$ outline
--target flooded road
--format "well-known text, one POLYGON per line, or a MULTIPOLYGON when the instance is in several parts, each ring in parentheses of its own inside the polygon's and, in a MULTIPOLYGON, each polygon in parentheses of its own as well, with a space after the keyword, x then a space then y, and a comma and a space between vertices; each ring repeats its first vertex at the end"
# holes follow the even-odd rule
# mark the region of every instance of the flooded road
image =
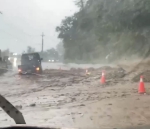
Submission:
MULTIPOLYGON (((55 69, 57 70, 47 70, 42 76, 29 75, 19 76, 17 73, 17 68, 14 68, 13 71, 9 71, 2 76, 0 76, 0 90, 1 94, 5 97, 22 112, 28 125, 39 125, 56 127, 60 127, 81 128, 87 129, 112 128, 121 128, 139 126, 148 125, 150 118, 150 107, 149 103, 150 99, 148 94, 142 96, 137 94, 137 90, 138 84, 133 82, 128 79, 128 77, 116 76, 115 72, 118 75, 118 68, 105 67, 107 68, 99 68, 101 66, 93 66, 96 69, 90 70, 91 74, 90 76, 85 76, 85 69, 90 67, 92 65, 73 65, 53 64, 43 63, 43 69, 55 69), (101 71, 105 69, 109 74, 106 85, 101 85, 100 82, 101 71), (77 69, 72 71, 67 69, 73 68, 71 67, 79 67, 84 69, 77 69), (48 71, 51 73, 46 73, 48 71)), ((10 118, 0 109, 0 125, 14 125, 14 121, 10 118)), ((145 85, 148 93, 150 88, 148 87, 149 83, 145 85)))

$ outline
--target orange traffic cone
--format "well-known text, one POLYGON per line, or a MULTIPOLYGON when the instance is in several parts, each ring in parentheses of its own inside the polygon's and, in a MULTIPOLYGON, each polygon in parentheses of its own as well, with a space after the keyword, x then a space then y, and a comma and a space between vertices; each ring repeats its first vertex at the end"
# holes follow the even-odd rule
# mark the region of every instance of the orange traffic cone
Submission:
POLYGON ((140 80, 139 86, 138 93, 143 94, 145 93, 145 88, 143 80, 143 75, 142 77, 141 75, 140 80))
POLYGON ((105 84, 106 83, 105 74, 103 70, 102 74, 101 81, 100 79, 101 84, 105 84))
POLYGON ((85 74, 88 75, 88 69, 86 69, 85 74))
POLYGON ((90 75, 90 73, 87 68, 85 72, 86 75, 90 75))

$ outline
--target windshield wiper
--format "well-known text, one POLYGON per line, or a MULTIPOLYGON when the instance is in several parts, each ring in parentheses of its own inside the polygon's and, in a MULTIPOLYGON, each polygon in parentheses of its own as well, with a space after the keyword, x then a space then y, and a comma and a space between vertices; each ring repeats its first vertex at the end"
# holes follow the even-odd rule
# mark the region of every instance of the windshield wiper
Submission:
POLYGON ((6 98, 1 95, 0 96, 0 106, 13 120, 14 118, 14 120, 16 124, 26 124, 26 123, 22 114, 18 109, 9 102, 6 98))

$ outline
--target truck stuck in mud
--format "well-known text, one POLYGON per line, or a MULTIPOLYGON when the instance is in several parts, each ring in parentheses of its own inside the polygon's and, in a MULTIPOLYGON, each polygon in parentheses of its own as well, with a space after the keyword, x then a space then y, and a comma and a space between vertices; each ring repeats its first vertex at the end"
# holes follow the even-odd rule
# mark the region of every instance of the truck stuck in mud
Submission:
POLYGON ((19 74, 29 74, 36 73, 41 74, 42 72, 42 65, 41 64, 42 58, 39 57, 41 56, 37 53, 28 53, 26 54, 22 54, 21 59, 21 65, 18 65, 18 70, 19 74))

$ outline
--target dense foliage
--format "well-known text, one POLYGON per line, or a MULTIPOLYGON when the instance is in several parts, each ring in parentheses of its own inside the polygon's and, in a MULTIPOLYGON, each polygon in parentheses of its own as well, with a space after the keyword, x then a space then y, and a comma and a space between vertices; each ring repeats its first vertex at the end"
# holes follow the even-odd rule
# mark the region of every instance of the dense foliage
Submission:
POLYGON ((145 56, 150 56, 150 37, 150 28, 149 30, 150 24, 150 0, 86 0, 88 1, 81 0, 77 0, 76 5, 80 8, 78 12, 73 15, 74 16, 67 17, 62 21, 61 25, 56 28, 56 30, 59 34, 58 37, 63 41, 65 52, 64 59, 71 61, 84 61, 89 62, 97 60, 102 62, 109 53, 113 53, 112 60, 119 59, 123 57, 131 57, 132 55, 145 56))
POLYGON ((40 56, 42 57, 44 61, 53 60, 59 60, 59 58, 60 60, 59 55, 56 49, 52 48, 50 49, 49 49, 43 52, 39 52, 40 56))

